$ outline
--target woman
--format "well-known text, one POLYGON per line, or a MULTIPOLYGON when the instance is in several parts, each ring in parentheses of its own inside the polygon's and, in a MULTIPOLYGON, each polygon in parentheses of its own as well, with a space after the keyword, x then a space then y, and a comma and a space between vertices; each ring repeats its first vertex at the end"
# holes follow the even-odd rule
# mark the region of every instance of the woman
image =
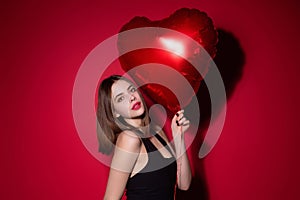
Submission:
POLYGON ((106 190, 104 200, 116 200, 121 198, 126 189, 127 200, 141 199, 146 200, 169 200, 174 199, 175 184, 177 180, 177 187, 182 190, 188 190, 191 180, 191 172, 188 158, 185 152, 184 136, 183 134, 189 127, 189 121, 184 116, 184 110, 178 111, 171 121, 171 128, 174 142, 173 149, 168 143, 168 139, 160 127, 155 126, 151 123, 146 105, 142 96, 134 84, 129 80, 121 76, 115 75, 103 80, 99 88, 98 96, 97 117, 99 123, 98 129, 99 151, 103 153, 108 154, 114 151, 106 190))

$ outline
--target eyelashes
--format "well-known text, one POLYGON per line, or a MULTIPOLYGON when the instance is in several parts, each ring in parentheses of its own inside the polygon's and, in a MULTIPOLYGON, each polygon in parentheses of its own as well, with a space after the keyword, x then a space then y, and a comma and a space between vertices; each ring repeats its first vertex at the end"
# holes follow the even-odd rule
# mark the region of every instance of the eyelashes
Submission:
POLYGON ((131 91, 132 93, 137 91, 137 88, 133 87, 130 89, 130 93, 131 91))
POLYGON ((118 103, 124 100, 124 96, 122 96, 118 98, 117 101, 118 103))

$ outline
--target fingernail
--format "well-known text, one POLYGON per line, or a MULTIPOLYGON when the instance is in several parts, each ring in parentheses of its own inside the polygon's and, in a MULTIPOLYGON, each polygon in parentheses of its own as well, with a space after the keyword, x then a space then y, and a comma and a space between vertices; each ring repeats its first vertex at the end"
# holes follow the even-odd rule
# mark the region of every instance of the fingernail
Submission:
POLYGON ((176 119, 176 123, 178 127, 179 125, 179 123, 176 119))
POLYGON ((176 114, 177 118, 179 115, 177 112, 176 114))

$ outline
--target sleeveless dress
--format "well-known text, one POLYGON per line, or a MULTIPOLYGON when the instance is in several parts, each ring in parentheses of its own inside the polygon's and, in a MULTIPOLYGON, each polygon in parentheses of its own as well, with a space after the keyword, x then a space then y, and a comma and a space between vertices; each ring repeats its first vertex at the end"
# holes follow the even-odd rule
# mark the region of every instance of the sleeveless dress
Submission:
POLYGON ((177 167, 176 160, 173 155, 163 138, 159 134, 155 133, 153 134, 165 148, 171 153, 172 157, 168 158, 164 158, 154 145, 149 138, 141 138, 144 145, 147 151, 148 157, 148 161, 145 167, 138 173, 128 179, 126 187, 126 192, 127 200, 174 200, 174 193, 176 181, 177 167))

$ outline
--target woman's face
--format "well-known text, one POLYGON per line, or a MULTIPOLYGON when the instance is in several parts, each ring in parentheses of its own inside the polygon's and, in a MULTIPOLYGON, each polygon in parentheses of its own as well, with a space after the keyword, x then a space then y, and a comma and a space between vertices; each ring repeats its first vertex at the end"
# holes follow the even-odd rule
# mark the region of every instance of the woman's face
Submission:
POLYGON ((128 122, 133 119, 138 119, 144 114, 145 110, 141 97, 138 92, 136 86, 124 80, 117 80, 112 86, 112 101, 113 111, 116 117, 123 116, 124 120, 128 122))

